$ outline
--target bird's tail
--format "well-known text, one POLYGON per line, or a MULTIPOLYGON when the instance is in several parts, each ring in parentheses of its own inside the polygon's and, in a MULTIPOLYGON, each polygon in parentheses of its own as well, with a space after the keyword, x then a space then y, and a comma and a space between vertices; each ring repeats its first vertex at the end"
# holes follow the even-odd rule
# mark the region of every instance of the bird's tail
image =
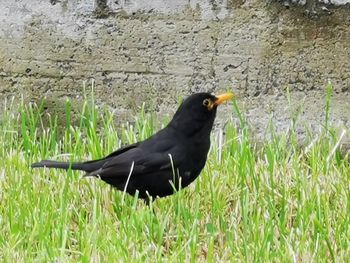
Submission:
POLYGON ((87 172, 91 172, 97 170, 101 165, 101 160, 85 162, 77 163, 62 162, 49 160, 42 160, 42 161, 35 163, 34 163, 30 166, 33 168, 42 168, 40 167, 53 168, 62 169, 69 170, 67 169, 76 170, 81 170, 87 172))

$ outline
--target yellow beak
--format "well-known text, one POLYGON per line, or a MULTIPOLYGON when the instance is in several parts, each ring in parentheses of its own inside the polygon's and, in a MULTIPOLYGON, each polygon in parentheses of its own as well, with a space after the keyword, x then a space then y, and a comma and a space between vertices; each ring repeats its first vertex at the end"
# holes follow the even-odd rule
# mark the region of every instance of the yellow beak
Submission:
POLYGON ((228 100, 232 99, 234 96, 234 94, 230 92, 226 93, 216 96, 216 99, 214 103, 215 105, 219 105, 228 100))

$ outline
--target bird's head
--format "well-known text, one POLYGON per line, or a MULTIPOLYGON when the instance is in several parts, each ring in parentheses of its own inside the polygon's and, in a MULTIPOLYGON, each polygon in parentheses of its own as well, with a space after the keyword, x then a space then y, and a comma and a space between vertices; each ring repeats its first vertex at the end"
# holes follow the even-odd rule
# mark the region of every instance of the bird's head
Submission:
POLYGON ((233 98, 233 93, 225 93, 221 95, 216 96, 209 93, 197 93, 192 95, 185 99, 178 109, 169 125, 182 132, 189 135, 199 133, 203 135, 206 134, 210 134, 213 124, 216 115, 217 107, 224 102, 233 98))

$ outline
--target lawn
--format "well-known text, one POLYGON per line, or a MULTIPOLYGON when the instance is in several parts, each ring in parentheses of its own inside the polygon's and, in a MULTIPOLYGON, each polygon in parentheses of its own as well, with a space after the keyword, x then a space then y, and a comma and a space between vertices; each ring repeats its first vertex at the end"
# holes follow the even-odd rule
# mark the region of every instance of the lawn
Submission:
POLYGON ((73 124, 71 114, 71 102, 67 100, 65 116, 47 116, 40 105, 22 104, 19 108, 8 101, 2 116, 0 129, 0 261, 5 262, 76 262, 268 262, 305 262, 348 261, 350 256, 350 174, 349 155, 342 155, 339 150, 340 141, 345 136, 349 136, 349 130, 337 131, 330 121, 331 89, 329 85, 325 100, 325 117, 321 131, 309 131, 301 148, 295 130, 298 124, 298 112, 291 119, 290 130, 285 134, 275 134, 272 122, 269 129, 269 138, 256 146, 244 116, 234 101, 231 114, 240 122, 236 127, 230 119, 223 128, 214 130, 211 148, 206 166, 199 178, 189 187, 172 196, 155 201, 151 208, 135 198, 117 191, 96 178, 83 178, 81 172, 41 169, 31 170, 30 164, 43 158, 66 160, 84 160, 101 157, 122 145, 146 138, 164 125, 167 120, 160 120, 140 109, 140 113, 131 124, 115 125, 113 111, 95 107, 93 98, 87 97, 79 121, 73 124), (59 127, 57 119, 64 117, 65 127, 59 127))

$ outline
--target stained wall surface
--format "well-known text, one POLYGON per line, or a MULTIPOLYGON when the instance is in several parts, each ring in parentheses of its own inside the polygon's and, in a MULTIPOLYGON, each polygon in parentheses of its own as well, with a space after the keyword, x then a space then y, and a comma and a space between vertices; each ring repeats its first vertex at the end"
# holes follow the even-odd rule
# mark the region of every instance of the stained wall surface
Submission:
MULTIPOLYGON (((77 112, 85 83, 87 90, 93 78, 97 102, 115 108, 119 120, 129 119, 144 101, 148 108, 164 113, 172 113, 179 97, 199 91, 221 92, 230 89, 236 93, 240 105, 247 114, 249 122, 259 136, 264 136, 270 117, 274 120, 275 125, 282 132, 288 130, 291 117, 300 106, 300 133, 306 126, 318 129, 324 117, 325 88, 329 79, 334 85, 332 120, 338 127, 350 126, 350 8, 346 5, 350 0, 316 1, 206 0, 156 0, 152 1, 136 0, 16 0, 1 0, 0 5, 0 97, 2 101, 13 96, 23 95, 27 100, 38 101, 47 96, 49 110, 59 111, 67 97, 73 98, 77 112)), ((223 120, 230 116, 235 118, 229 105, 219 112, 219 119, 223 120)))

